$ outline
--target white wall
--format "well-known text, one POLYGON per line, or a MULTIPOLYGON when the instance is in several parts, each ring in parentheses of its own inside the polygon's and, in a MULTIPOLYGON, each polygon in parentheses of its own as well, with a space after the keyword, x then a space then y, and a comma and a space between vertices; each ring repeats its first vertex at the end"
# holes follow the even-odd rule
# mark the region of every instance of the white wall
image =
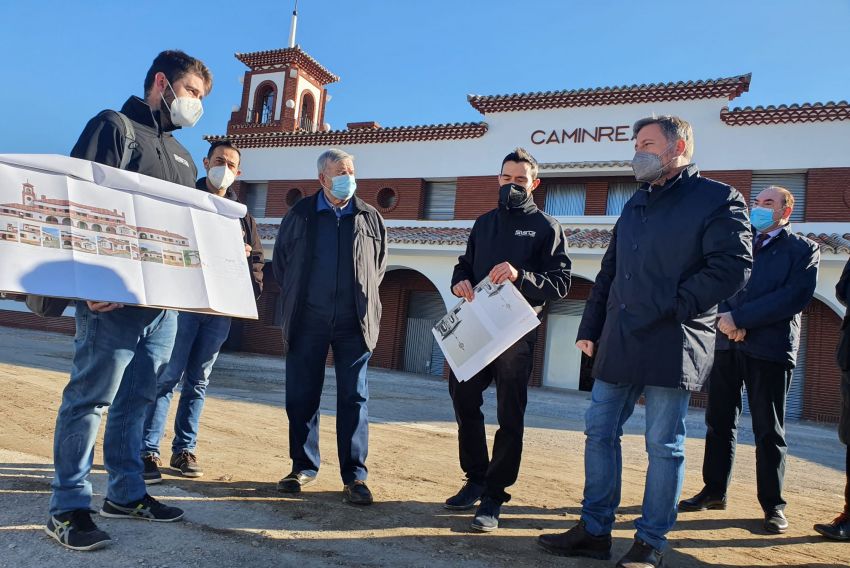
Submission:
MULTIPOLYGON (((273 120, 279 120, 281 115, 281 108, 285 76, 285 72, 277 72, 273 73, 267 73, 252 75, 249 92, 248 107, 255 111, 261 110, 253 108, 255 99, 256 89, 260 84, 266 81, 271 81, 275 83, 277 90, 273 120)), ((248 109, 243 109, 245 116, 242 118, 247 117, 248 109)), ((245 178, 243 175, 243 179, 259 179, 257 178, 245 178)), ((270 179, 279 179, 279 177, 270 179)))
MULTIPOLYGON (((530 141, 534 130, 571 130, 580 127, 592 130, 598 126, 630 125, 640 118, 654 114, 676 114, 690 121, 694 129, 695 161, 705 170, 749 169, 754 170, 779 170, 850 166, 846 140, 850 139, 850 121, 756 126, 728 126, 720 120, 720 110, 729 102, 723 99, 700 100, 496 113, 481 118, 489 124, 489 131, 478 139, 382 144, 358 144, 342 148, 355 155, 359 176, 367 178, 429 178, 488 175, 496 173, 504 155, 517 145, 527 147, 540 163, 629 160, 633 154, 633 143, 611 141, 535 145, 530 141)), ((243 179, 298 179, 313 176, 311 164, 324 148, 318 147, 243 149, 243 179)), ((576 175, 587 175, 587 170, 575 170, 576 175)))

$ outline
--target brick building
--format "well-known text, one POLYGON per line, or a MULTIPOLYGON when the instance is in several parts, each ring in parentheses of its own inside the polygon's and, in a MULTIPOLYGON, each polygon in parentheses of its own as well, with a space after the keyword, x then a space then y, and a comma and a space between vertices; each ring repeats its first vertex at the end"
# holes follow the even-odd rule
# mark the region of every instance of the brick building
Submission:
MULTIPOLYGON (((836 422, 839 410, 838 373, 832 358, 843 310, 834 296, 834 287, 850 251, 850 157, 845 148, 850 135, 850 106, 847 102, 729 109, 729 103, 751 87, 750 74, 710 80, 486 96, 468 95, 469 104, 483 115, 480 122, 413 126, 383 127, 374 122, 349 123, 345 129, 332 130, 324 122, 328 85, 340 79, 297 47, 235 55, 246 67, 239 107, 234 110, 224 135, 208 136, 209 141, 228 138, 242 149, 242 175, 236 190, 258 220, 268 261, 280 220, 295 202, 319 190, 314 163, 322 150, 337 146, 355 155, 359 196, 380 210, 388 223, 390 268, 380 290, 383 305, 382 330, 372 365, 442 376, 448 371, 428 331, 455 301, 448 288, 453 267, 464 246, 474 219, 497 204, 497 176, 502 157, 516 146, 526 146, 539 161, 542 181, 534 196, 538 206, 558 218, 568 235, 575 278, 568 298, 545 308, 535 356, 534 384, 571 389, 588 388, 588 363, 573 346, 579 319, 618 214, 636 186, 628 163, 633 153, 631 126, 637 119, 654 114, 676 114, 692 122, 695 135, 695 159, 706 176, 734 185, 748 199, 769 184, 787 186, 797 198, 792 227, 821 244, 822 264, 815 298, 804 314, 801 351, 789 401, 788 417, 836 422)), ((230 344, 247 351, 280 355, 282 348, 277 322, 279 291, 268 264, 258 320, 235 325, 230 344)), ((33 326, 34 316, 0 312, 0 322, 33 326)), ((705 399, 695 396, 692 404, 703 405, 705 399)))

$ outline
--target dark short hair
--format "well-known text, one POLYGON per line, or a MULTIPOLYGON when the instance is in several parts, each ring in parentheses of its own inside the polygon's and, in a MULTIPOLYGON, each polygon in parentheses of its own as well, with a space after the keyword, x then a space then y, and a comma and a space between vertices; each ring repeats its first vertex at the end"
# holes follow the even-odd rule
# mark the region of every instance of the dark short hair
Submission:
POLYGON ((235 144, 228 140, 219 140, 211 143, 207 153, 207 159, 211 159, 214 152, 217 148, 222 147, 231 149, 235 151, 239 157, 241 162, 241 151, 235 144))
POLYGON ((661 129, 668 143, 673 143, 680 139, 685 142, 685 148, 684 155, 685 159, 690 160, 693 156, 694 147, 693 132, 690 123, 679 117, 670 115, 663 115, 661 116, 653 116, 641 119, 634 123, 633 130, 633 134, 636 138, 641 129, 651 124, 657 124, 661 129))
POLYGON ((526 163, 530 165, 532 180, 537 179, 538 173, 538 164, 536 160, 528 151, 518 146, 514 151, 508 154, 502 161, 502 167, 506 162, 526 163))
POLYGON ((212 74, 206 65, 201 61, 179 50, 166 50, 157 55, 147 73, 144 82, 144 95, 148 95, 153 85, 156 74, 162 72, 172 85, 188 74, 196 74, 202 78, 206 87, 204 95, 208 95, 212 88, 212 74))

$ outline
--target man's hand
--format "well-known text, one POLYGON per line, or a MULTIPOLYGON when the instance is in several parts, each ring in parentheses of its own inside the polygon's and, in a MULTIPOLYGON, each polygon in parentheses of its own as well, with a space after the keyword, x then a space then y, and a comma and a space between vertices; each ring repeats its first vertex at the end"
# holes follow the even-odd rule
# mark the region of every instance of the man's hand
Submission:
POLYGON ((245 244, 244 247, 245 247, 245 251, 246 257, 250 257, 252 252, 252 248, 251 245, 247 244, 245 244))
POLYGON ((119 303, 86 301, 88 307, 91 311, 99 313, 103 313, 112 311, 116 309, 122 308, 125 306, 119 303))
POLYGON ((517 269, 512 266, 509 262, 505 261, 493 267, 489 274, 489 278, 493 284, 498 285, 507 280, 515 282, 519 274, 517 269))
POLYGON ((474 293, 473 288, 469 280, 464 280, 459 282, 452 288, 452 292, 456 297, 460 297, 465 299, 470 302, 474 300, 474 293))
POLYGON ((730 341, 737 342, 742 342, 746 335, 746 329, 737 329, 727 335, 730 341))
POLYGON ((718 314, 717 326, 720 331, 728 336, 731 333, 737 329, 737 325, 729 312, 726 312, 718 314))
POLYGON ((589 340, 580 340, 576 342, 576 347, 582 351, 586 355, 589 357, 593 357, 595 346, 594 342, 589 340))

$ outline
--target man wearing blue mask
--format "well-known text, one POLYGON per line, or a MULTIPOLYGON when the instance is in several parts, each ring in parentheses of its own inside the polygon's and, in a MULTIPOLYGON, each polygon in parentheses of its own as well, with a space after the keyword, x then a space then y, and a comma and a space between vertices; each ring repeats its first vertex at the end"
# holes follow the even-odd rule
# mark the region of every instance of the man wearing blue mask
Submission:
POLYGON ((319 443, 319 408, 328 350, 333 349, 337 390, 336 426, 339 463, 345 501, 357 505, 370 505, 374 498, 366 484, 368 441, 368 390, 366 367, 377 342, 381 310, 379 287, 386 269, 387 253, 384 221, 376 209, 355 196, 356 186, 353 157, 339 149, 329 149, 318 158, 319 192, 298 202, 283 218, 274 247, 273 269, 281 290, 280 318, 286 355, 286 409, 289 422, 289 441, 292 471, 278 483, 278 490, 285 493, 299 493, 303 487, 315 481, 320 464, 319 443))
POLYGON ((786 400, 799 345, 801 312, 812 298, 816 285, 820 255, 816 243, 791 231, 789 221, 794 205, 794 196, 785 188, 774 186, 762 190, 755 199, 750 218, 754 233, 754 263, 751 277, 746 287, 719 306, 715 360, 709 383, 708 405, 705 416, 707 428, 703 470, 704 487, 696 496, 679 502, 679 511, 701 511, 709 509, 725 509, 736 448, 737 424, 742 408, 742 388, 746 385, 756 448, 757 493, 764 515, 764 529, 771 533, 784 533, 789 525, 784 513, 786 503, 782 495, 786 454, 784 421, 786 400))
MULTIPOLYGON (((184 511, 163 504, 147 494, 139 450, 146 407, 155 397, 157 378, 172 353, 177 321, 172 311, 89 300, 76 302, 74 354, 69 383, 64 390, 54 432, 54 455, 55 473, 46 532, 63 546, 77 550, 95 550, 112 542, 91 520, 92 487, 89 478, 99 425, 105 410, 109 408, 103 443, 103 460, 109 475, 106 496, 99 514, 104 517, 140 519, 163 522, 181 520, 184 511)), ((123 104, 121 112, 103 111, 89 121, 71 152, 71 156, 151 176, 193 188, 197 172, 190 154, 171 134, 180 127, 192 127, 203 113, 201 99, 211 91, 213 77, 204 63, 178 50, 160 52, 153 62, 144 80, 144 98, 132 96, 123 104)))
POLYGON ((622 429, 642 395, 645 401, 645 443, 648 459, 643 502, 632 547, 616 565, 625 568, 649 568, 662 566, 668 533, 674 525, 684 474, 685 422, 691 391, 701 391, 713 364, 717 305, 745 286, 752 265, 750 228, 744 198, 733 187, 702 177, 692 160, 694 145, 691 124, 674 115, 640 119, 633 127, 636 151, 631 167, 642 186, 627 202, 617 222, 582 317, 576 344, 586 355, 595 357, 591 403, 586 413, 585 483, 580 522, 565 533, 541 535, 537 543, 549 553, 607 559, 611 554, 611 534, 622 491, 622 429))

